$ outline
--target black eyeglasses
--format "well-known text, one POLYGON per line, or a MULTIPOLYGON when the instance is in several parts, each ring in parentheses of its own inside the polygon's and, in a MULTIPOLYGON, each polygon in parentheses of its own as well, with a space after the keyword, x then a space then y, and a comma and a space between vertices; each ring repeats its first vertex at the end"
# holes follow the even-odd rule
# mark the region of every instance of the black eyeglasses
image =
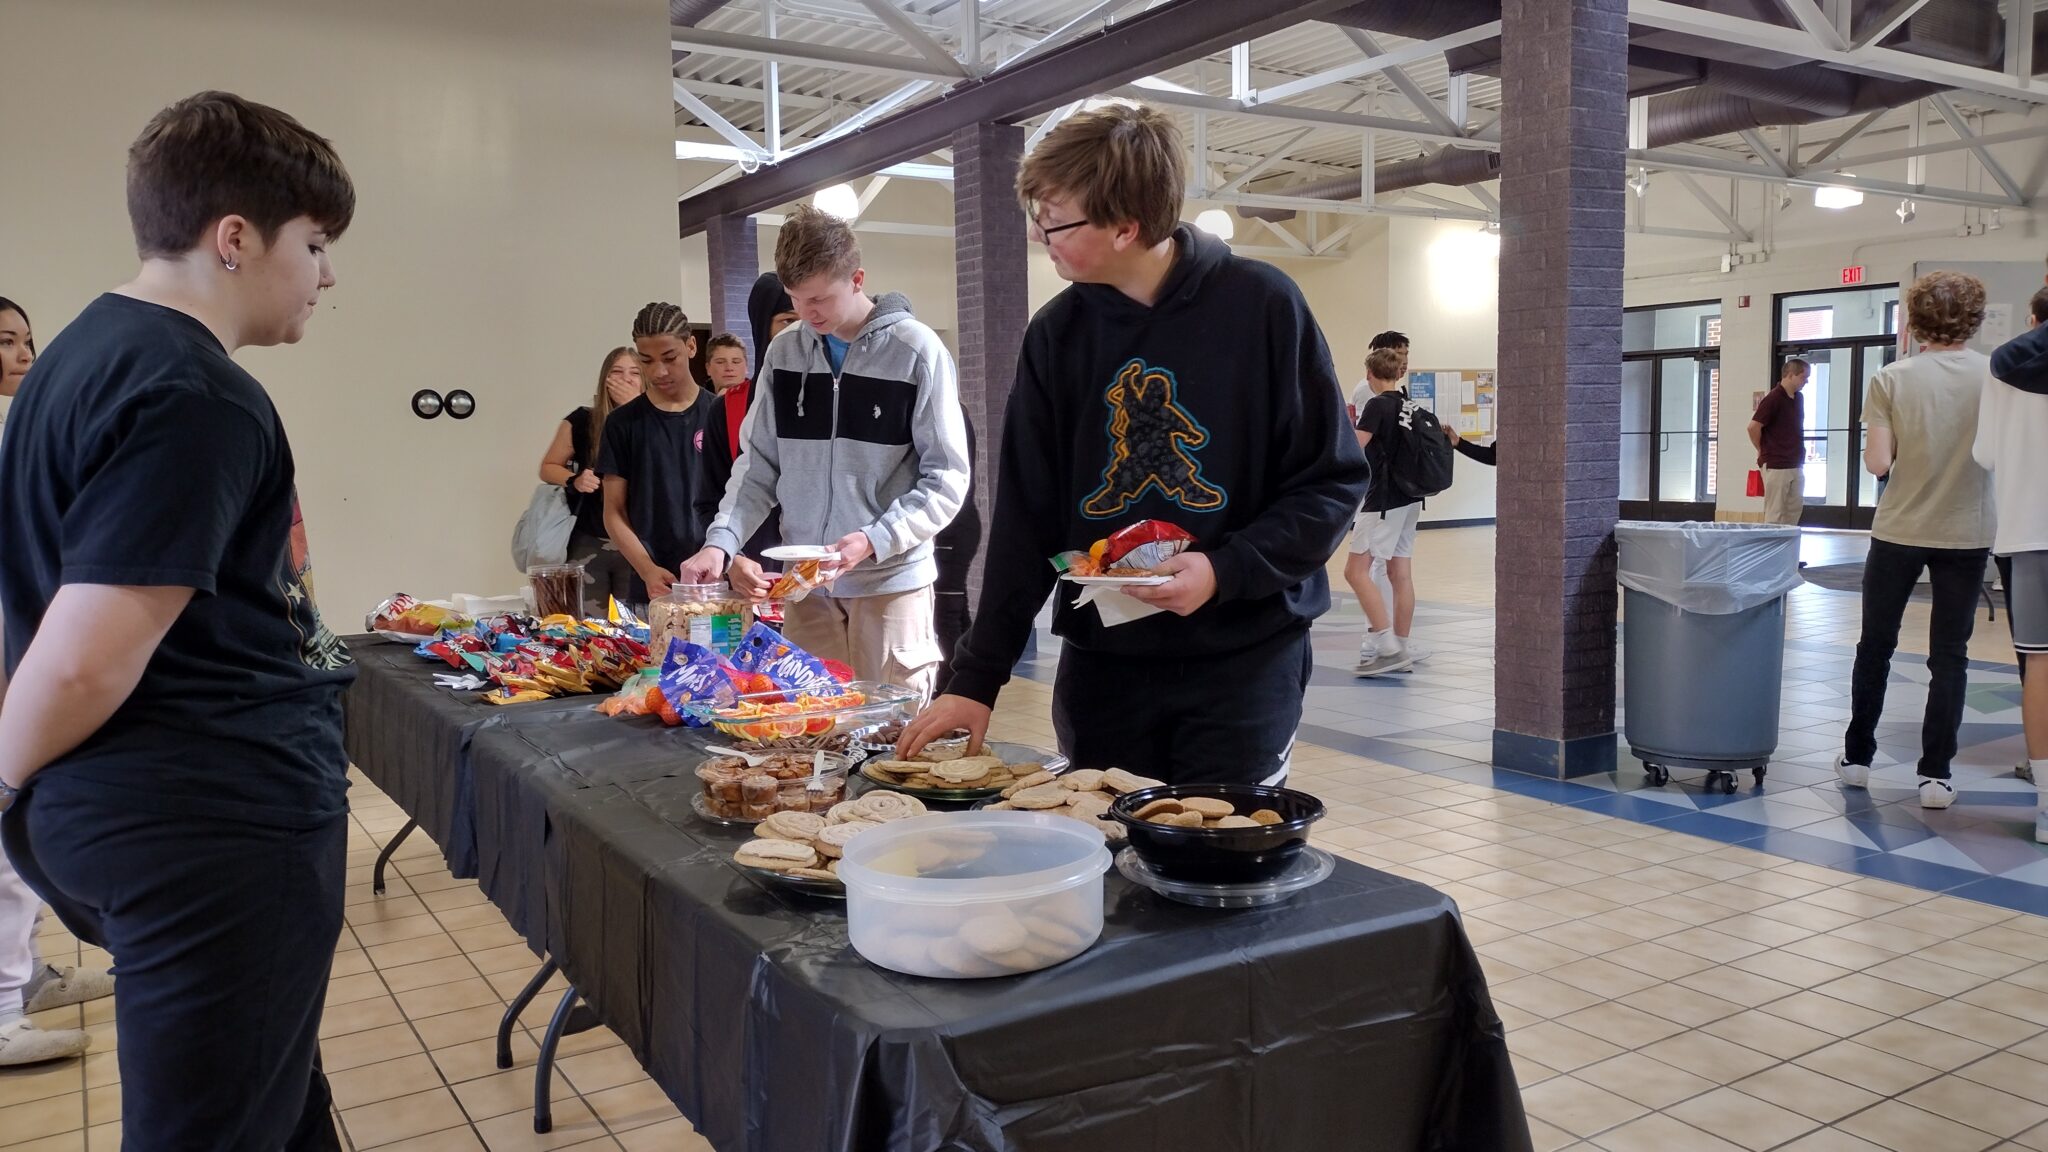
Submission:
POLYGON ((1034 220, 1032 226, 1036 239, 1041 243, 1049 243, 1053 236, 1074 229, 1085 226, 1090 222, 1085 219, 1069 223, 1048 227, 1034 220))

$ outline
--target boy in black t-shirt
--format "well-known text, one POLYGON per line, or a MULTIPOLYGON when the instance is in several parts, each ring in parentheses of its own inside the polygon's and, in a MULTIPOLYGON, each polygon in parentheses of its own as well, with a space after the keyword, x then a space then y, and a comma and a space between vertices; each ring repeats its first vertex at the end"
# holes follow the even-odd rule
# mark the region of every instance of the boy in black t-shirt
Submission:
POLYGON ((1125 593, 1160 613, 1112 626, 1062 592, 1055 600, 1054 629, 1064 640, 1051 709, 1061 748, 1079 768, 1121 767, 1176 782, 1274 782, 1284 779, 1312 665, 1309 624, 1330 606, 1326 566, 1366 491, 1366 464, 1351 430, 1327 346, 1297 287, 1273 266, 1242 258, 1179 219, 1187 175, 1184 145, 1170 118, 1150 108, 1113 105, 1063 120, 1022 163, 1018 184, 1037 240, 1070 286, 1038 312, 1026 333, 1005 418, 979 612, 954 655, 945 691, 905 730, 897 752, 912 755, 934 736, 964 726, 979 740, 1057 576, 1049 560, 1144 519, 1168 520, 1195 536, 1195 546, 1157 566, 1167 583, 1125 593))
POLYGON ((606 422, 597 467, 603 478, 605 524, 612 542, 635 570, 633 599, 637 605, 668 594, 679 565, 702 547, 705 523, 699 512, 699 492, 705 481, 704 456, 707 426, 717 410, 714 394, 697 384, 690 365, 697 345, 684 312, 672 303, 649 303, 635 318, 632 333, 646 393, 616 410, 606 422))
POLYGON ((1412 552, 1422 501, 1399 492, 1391 482, 1390 450, 1403 431, 1409 399, 1403 385, 1406 354, 1384 347, 1368 357, 1368 383, 1373 395, 1359 410, 1355 435, 1371 466, 1372 484, 1356 520, 1345 575, 1368 620, 1369 631, 1363 640, 1355 673, 1361 676, 1375 676, 1410 668, 1416 657, 1407 645, 1415 611, 1412 552), (1389 605, 1375 579, 1374 569, 1383 567, 1393 600, 1389 605))
POLYGON ((326 250, 352 220, 354 189, 333 147, 281 111, 207 91, 160 111, 128 151, 127 200, 142 266, 135 279, 94 301, 54 339, 26 379, 0 446, 0 598, 6 677, 0 732, 0 837, 17 869, 80 940, 108 948, 116 963, 123 1139, 131 1148, 337 1149, 317 1048, 320 1015, 342 917, 348 829, 340 698, 355 674, 349 654, 317 612, 286 431, 264 388, 231 358, 242 347, 297 343, 333 276, 326 250))

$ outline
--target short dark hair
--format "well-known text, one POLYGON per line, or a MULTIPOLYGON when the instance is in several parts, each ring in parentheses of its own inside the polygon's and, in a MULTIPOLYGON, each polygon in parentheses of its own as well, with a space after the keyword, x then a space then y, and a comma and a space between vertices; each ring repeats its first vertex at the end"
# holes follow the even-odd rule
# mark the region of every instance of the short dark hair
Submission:
POLYGON ((1811 367, 1809 361, 1802 357, 1794 356, 1787 358, 1781 370, 1781 374, 1785 370, 1797 367, 1800 375, 1806 375, 1810 373, 1811 367))
POLYGON ((32 323, 24 308, 6 297, 0 297, 0 312, 12 311, 22 317, 24 325, 30 329, 30 333, 25 342, 32 355, 36 350, 33 336, 32 323))
POLYGON ((1369 350, 1390 349, 1398 349, 1410 347, 1410 340, 1404 333, 1393 330, 1388 330, 1375 335, 1370 342, 1369 350))
POLYGON ((692 336, 688 317, 678 305, 666 302, 650 302, 637 313, 631 329, 631 336, 635 339, 660 335, 669 335, 688 340, 692 336))
POLYGON ((2030 312, 2037 323, 2048 321, 2048 286, 2036 291, 2029 304, 2030 312))
POLYGON ((301 216, 309 217, 333 240, 350 225, 356 201, 353 184, 333 146, 286 113, 223 91, 204 91, 160 110, 129 148, 125 193, 139 256, 144 258, 182 255, 201 242, 206 226, 230 214, 249 219, 268 244, 282 225, 301 216))
POLYGON ((738 350, 744 355, 746 351, 745 343, 736 335, 730 332, 723 332, 711 337, 706 344, 706 358, 720 348, 732 348, 738 350))

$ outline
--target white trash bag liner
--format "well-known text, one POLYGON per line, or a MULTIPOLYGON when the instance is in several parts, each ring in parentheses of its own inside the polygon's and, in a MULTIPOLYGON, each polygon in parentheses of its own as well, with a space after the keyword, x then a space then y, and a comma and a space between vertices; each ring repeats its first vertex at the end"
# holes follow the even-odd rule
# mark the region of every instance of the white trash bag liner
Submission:
POLYGON ((1799 530, 1795 526, 1740 523, 1622 521, 1614 528, 1619 548, 1618 578, 1621 585, 1690 612, 1712 615, 1737 613, 1777 599, 1805 582, 1798 569, 1799 530))

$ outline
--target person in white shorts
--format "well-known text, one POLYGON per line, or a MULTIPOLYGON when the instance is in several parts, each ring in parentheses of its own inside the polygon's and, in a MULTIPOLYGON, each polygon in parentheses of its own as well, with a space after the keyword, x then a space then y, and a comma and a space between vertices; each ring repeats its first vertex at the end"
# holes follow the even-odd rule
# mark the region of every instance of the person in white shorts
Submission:
POLYGON ((1373 395, 1360 409, 1356 424, 1357 438, 1372 466, 1372 485, 1355 523, 1344 575, 1368 619, 1369 631, 1363 640, 1355 674, 1374 676, 1412 668, 1416 657, 1408 641, 1414 614, 1414 589, 1411 557, 1422 501, 1398 492, 1389 481, 1388 447, 1397 437, 1407 396, 1401 385, 1405 355, 1385 346, 1372 352, 1368 358, 1368 383, 1373 395), (1392 596, 1384 595, 1374 576, 1383 565, 1392 596))
MULTIPOLYGON (((1993 552, 2003 560, 2013 646, 2023 667, 2022 715, 2028 764, 2038 787, 2048 766, 2048 501, 2042 494, 2048 491, 2048 326, 2041 322, 2048 314, 2048 289, 2042 289, 2031 302, 2031 329, 1998 348, 1991 357, 1992 377, 1984 385, 1973 452, 1978 463, 1991 471, 1997 520, 1993 552)), ((2048 844, 2048 797, 2037 801, 2035 839, 2048 844)))

